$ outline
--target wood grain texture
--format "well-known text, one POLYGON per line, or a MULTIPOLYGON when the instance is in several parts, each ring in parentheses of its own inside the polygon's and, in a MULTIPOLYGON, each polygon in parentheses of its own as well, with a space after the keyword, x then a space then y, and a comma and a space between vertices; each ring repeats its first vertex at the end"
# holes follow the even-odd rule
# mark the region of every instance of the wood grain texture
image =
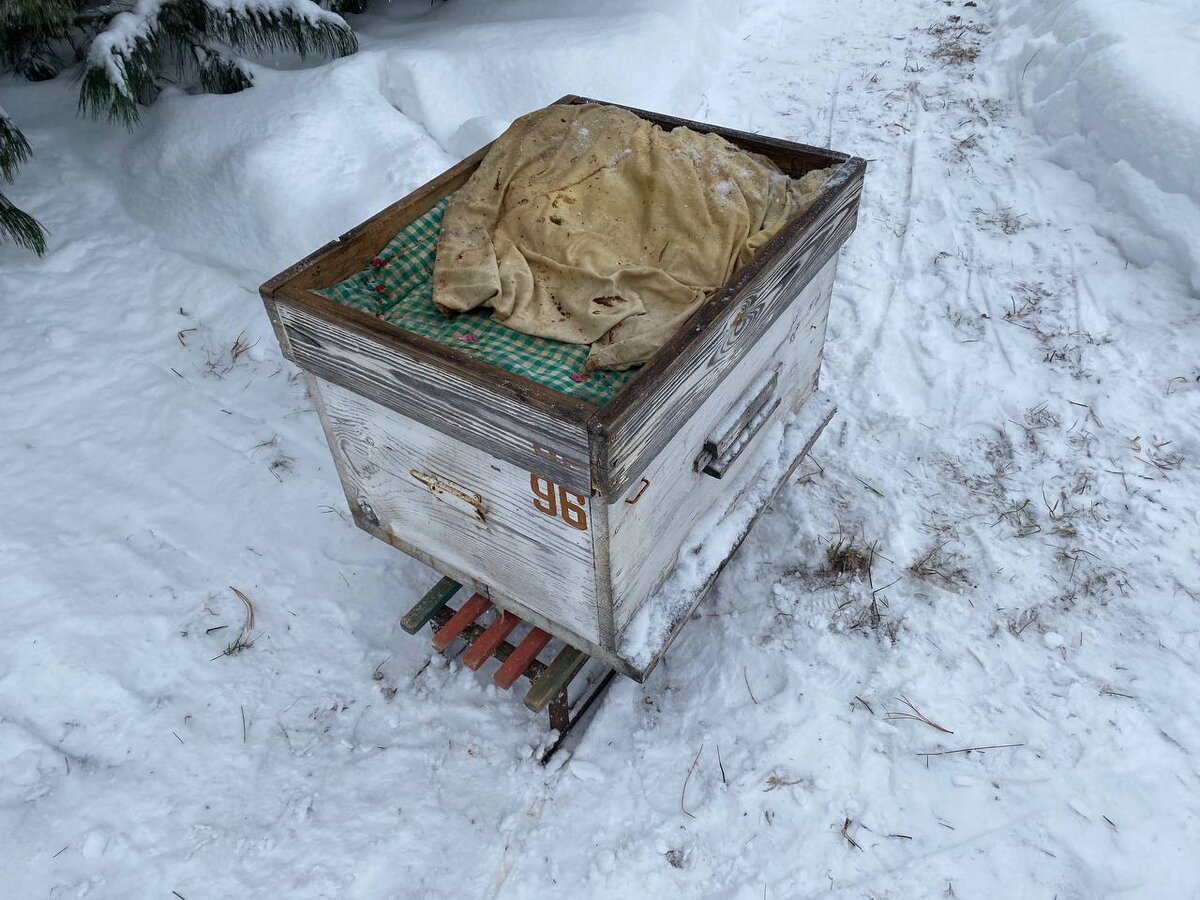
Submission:
POLYGON ((741 272, 732 283, 700 307, 679 332, 592 421, 592 435, 601 446, 593 451, 593 482, 604 496, 613 499, 644 474, 645 468, 686 421, 695 414, 719 383, 785 311, 808 282, 835 254, 855 228, 863 170, 849 163, 831 180, 828 191, 809 210, 779 233, 741 272))
POLYGON ((589 442, 581 407, 571 414, 554 415, 531 405, 521 393, 509 390, 503 382, 478 383, 440 360, 422 355, 411 348, 400 348, 281 300, 276 308, 295 362, 305 370, 504 461, 543 475, 584 495, 590 495, 589 442))
POLYGON ((591 531, 576 530, 560 518, 536 510, 528 472, 379 405, 333 383, 318 380, 322 409, 348 500, 358 516, 384 532, 402 537, 406 544, 447 563, 486 587, 494 600, 497 591, 592 642, 600 642, 591 531), (429 487, 428 481, 412 476, 413 472, 436 475, 439 482, 481 499, 481 514, 429 487))
MULTIPOLYGON (((630 505, 621 496, 608 506, 610 575, 615 624, 618 635, 647 597, 654 592, 673 570, 681 544, 707 511, 729 493, 757 451, 753 437, 744 452, 729 467, 720 480, 695 470, 694 461, 723 417, 748 401, 748 395, 766 372, 777 371, 776 395, 782 402, 762 425, 764 431, 775 421, 788 421, 816 387, 837 260, 831 258, 772 327, 739 361, 644 470, 643 477, 651 483, 637 503, 630 505)), ((640 490, 640 481, 627 492, 640 490)))

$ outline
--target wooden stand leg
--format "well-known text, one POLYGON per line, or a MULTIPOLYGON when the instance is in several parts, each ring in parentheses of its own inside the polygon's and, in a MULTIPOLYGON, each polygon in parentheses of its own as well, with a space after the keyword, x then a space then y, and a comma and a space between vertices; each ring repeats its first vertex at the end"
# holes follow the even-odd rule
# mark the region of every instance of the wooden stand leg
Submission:
POLYGON ((545 766, 554 754, 560 749, 569 735, 586 716, 592 706, 603 694, 610 685, 617 672, 611 669, 598 679, 588 695, 578 705, 572 716, 567 701, 567 693, 566 688, 552 701, 549 708, 552 726, 559 732, 555 741, 545 752, 539 761, 545 766), (555 723, 556 719, 555 706, 561 702, 561 716, 566 720, 562 728, 555 723))
POLYGON ((550 724, 552 728, 562 734, 569 729, 571 723, 567 690, 565 686, 549 705, 548 712, 550 724))

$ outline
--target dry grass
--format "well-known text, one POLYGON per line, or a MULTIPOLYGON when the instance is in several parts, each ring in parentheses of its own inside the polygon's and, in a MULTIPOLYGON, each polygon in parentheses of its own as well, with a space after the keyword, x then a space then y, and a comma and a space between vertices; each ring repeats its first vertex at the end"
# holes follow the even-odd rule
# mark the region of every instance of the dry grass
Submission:
POLYGON ((897 712, 887 711, 884 716, 884 720, 907 720, 916 721, 942 733, 953 734, 954 732, 935 722, 922 713, 907 697, 901 695, 898 700, 906 706, 908 711, 901 711, 897 712))
POLYGON ((990 33, 988 29, 980 23, 964 21, 960 16, 952 15, 945 20, 928 28, 927 33, 936 39, 936 45, 931 53, 931 57, 944 65, 959 66, 973 65, 980 55, 982 48, 978 38, 990 33))
POLYGON ((279 481, 283 481, 283 475, 288 474, 294 471, 294 460, 290 457, 281 454, 272 461, 269 466, 269 470, 274 477, 279 481))
POLYGON ((1040 283, 1026 282, 1019 282, 1014 285, 1010 296, 1011 308, 1005 313, 1003 318, 1007 321, 1016 323, 1040 311, 1044 303, 1056 295, 1040 283))
POLYGON ((978 224, 992 227, 1009 236, 1014 235, 1030 225, 1025 220, 1025 214, 1014 214, 1011 208, 999 208, 989 211, 978 208, 973 209, 978 224))
POLYGON ((1008 631, 1015 637, 1021 637, 1022 633, 1031 625, 1038 621, 1039 617, 1038 611, 1032 607, 1021 612, 1016 619, 1010 619, 1007 624, 1008 631))
POLYGON ((869 577, 874 558, 874 546, 860 547, 853 536, 840 535, 826 550, 826 558, 829 572, 836 577, 841 576, 858 576, 862 578, 869 577))
POLYGON ((768 792, 777 790, 786 787, 798 785, 805 781, 803 778, 789 779, 778 774, 772 773, 766 780, 766 786, 763 792, 768 792))
POLYGON ((217 656, 212 658, 213 661, 222 657, 235 655, 251 648, 254 644, 254 640, 243 633, 238 636, 234 641, 227 645, 221 653, 217 656))
POLYGON ((951 539, 937 540, 929 550, 910 565, 908 571, 913 575, 924 580, 941 583, 946 588, 957 589, 970 584, 968 570, 964 564, 965 559, 961 554, 947 549, 951 539))

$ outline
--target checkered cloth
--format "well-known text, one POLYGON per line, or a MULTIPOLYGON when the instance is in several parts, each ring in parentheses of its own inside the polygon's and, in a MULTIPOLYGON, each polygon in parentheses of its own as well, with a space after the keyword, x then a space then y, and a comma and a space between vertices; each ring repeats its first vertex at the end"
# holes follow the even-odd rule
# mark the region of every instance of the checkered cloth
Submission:
POLYGON ((568 395, 597 404, 608 402, 633 376, 634 371, 582 371, 590 347, 522 334, 492 320, 488 311, 463 312, 449 318, 437 310, 432 301, 432 274, 443 214, 451 199, 450 195, 405 228, 359 273, 317 293, 337 302, 377 316, 398 327, 568 395))

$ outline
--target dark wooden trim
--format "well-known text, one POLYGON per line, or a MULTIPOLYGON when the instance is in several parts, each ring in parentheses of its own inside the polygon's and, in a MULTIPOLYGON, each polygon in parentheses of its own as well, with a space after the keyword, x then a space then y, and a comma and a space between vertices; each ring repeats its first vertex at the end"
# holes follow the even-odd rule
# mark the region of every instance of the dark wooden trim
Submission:
POLYGON ((851 162, 856 159, 850 155, 827 149, 667 115, 619 104, 569 94, 556 103, 574 105, 591 103, 617 107, 626 110, 669 130, 678 127, 685 127, 701 133, 714 133, 739 146, 767 157, 777 164, 789 175, 799 176, 813 170, 836 164, 851 162))
MULTIPOLYGON (((371 256, 386 245, 400 230, 433 207, 439 200, 465 183, 491 147, 490 143, 448 170, 313 252, 263 284, 259 290, 265 301, 269 300, 284 286, 304 290, 328 287, 361 270, 371 256)), ((313 295, 331 306, 333 313, 349 308, 327 298, 313 295)))
MULTIPOLYGON (((447 369, 465 381, 477 382, 491 391, 515 402, 527 404, 566 421, 578 424, 588 423, 596 408, 594 404, 562 393, 420 335, 404 331, 379 318, 353 308, 336 304, 340 314, 334 319, 325 315, 327 303, 335 303, 312 292, 284 285, 273 302, 301 309, 316 317, 326 319, 379 343, 391 351, 447 369)), ((295 356, 284 354, 296 362, 295 356)))

